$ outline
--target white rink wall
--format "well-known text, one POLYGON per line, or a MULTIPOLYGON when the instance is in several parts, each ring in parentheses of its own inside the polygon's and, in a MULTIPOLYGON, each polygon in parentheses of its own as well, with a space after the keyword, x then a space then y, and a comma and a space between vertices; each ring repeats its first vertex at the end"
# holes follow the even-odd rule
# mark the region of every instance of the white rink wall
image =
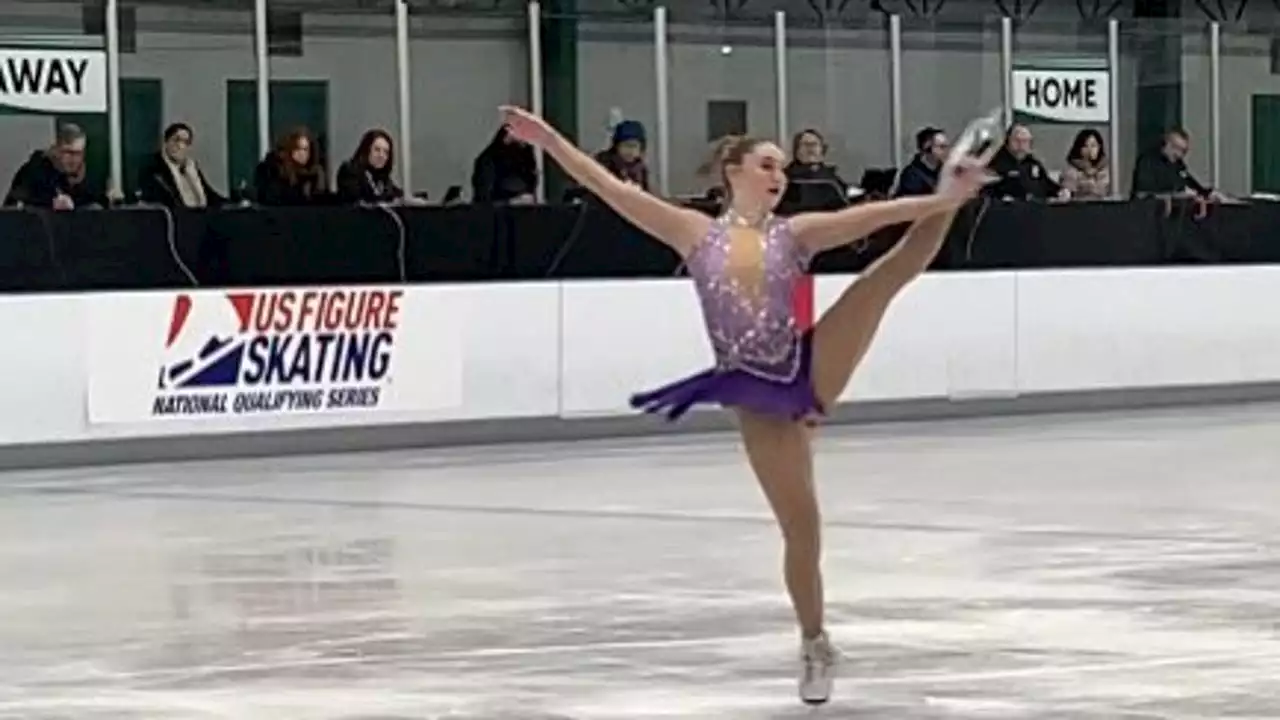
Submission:
MULTIPOLYGON (((0 298, 0 323, 12 341, 0 360, 5 412, 0 414, 0 446, 289 430, 458 421, 631 415, 628 394, 705 368, 710 361, 692 286, 680 280, 421 286, 403 288, 405 310, 399 327, 394 372, 387 390, 400 400, 366 411, 319 411, 214 417, 145 417, 164 345, 168 314, 179 292, 14 296, 0 298), (135 394, 144 416, 135 422, 98 422, 102 392, 90 393, 91 384, 109 387, 113 399, 135 394)), ((930 274, 914 284, 891 310, 873 350, 843 399, 850 402, 1024 397, 1052 393, 1267 383, 1280 381, 1280 316, 1270 310, 1280 301, 1280 268, 1231 267, 1178 269, 930 274)), ((821 312, 854 279, 849 276, 820 276, 816 283, 816 307, 821 312)), ((222 300, 224 291, 185 293, 203 302, 222 300)))

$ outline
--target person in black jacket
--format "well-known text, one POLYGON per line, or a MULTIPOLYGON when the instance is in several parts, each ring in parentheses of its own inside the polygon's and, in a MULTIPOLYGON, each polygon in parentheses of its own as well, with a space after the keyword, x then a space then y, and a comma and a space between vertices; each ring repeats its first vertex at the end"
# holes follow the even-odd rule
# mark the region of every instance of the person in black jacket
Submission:
POLYGON ((327 193, 326 174, 314 151, 315 144, 308 129, 299 127, 293 130, 279 140, 275 149, 260 162, 255 171, 255 187, 258 204, 269 206, 304 206, 320 203, 327 193))
POLYGON ((840 195, 844 197, 850 185, 839 175, 837 167, 826 162, 827 144, 823 135, 814 129, 805 129, 793 136, 792 149, 792 162, 787 165, 784 171, 789 181, 810 182, 814 183, 825 182, 836 186, 840 195))
POLYGON ((337 174, 337 200, 345 204, 365 203, 369 204, 390 203, 402 199, 405 193, 393 182, 394 160, 394 148, 391 136, 385 130, 373 129, 364 134, 353 156, 341 165, 337 174))
POLYGON ((502 203, 525 204, 534 202, 539 182, 536 159, 533 149, 510 135, 504 126, 497 132, 489 144, 474 161, 472 179, 472 201, 476 203, 502 203))
POLYGON ((1007 131, 1004 145, 993 158, 989 167, 998 178, 987 190, 992 197, 1024 200, 1069 199, 1069 193, 1051 178, 1046 168, 1032 153, 1032 134, 1025 125, 1014 123, 1007 131))
POLYGON ((16 172, 4 201, 5 206, 26 205, 63 210, 69 210, 79 207, 108 206, 107 193, 87 177, 84 159, 87 142, 85 134, 81 128, 70 123, 59 127, 54 145, 50 148, 33 153, 25 164, 16 172))
POLYGON ((596 154, 595 159, 619 179, 635 184, 649 191, 649 175, 645 158, 646 142, 646 129, 640 122, 633 120, 623 120, 613 130, 610 147, 596 154))
POLYGON ((1172 129, 1165 134, 1161 145, 1140 155, 1135 164, 1130 195, 1134 198, 1153 195, 1168 195, 1194 197, 1217 201, 1221 199, 1221 195, 1198 181, 1187 169, 1185 159, 1190 150, 1189 134, 1183 129, 1172 129))
POLYGON ((910 163, 900 171, 893 197, 932 195, 936 191, 941 168, 950 150, 950 145, 943 130, 931 126, 924 128, 917 132, 915 140, 917 151, 910 163))
POLYGON ((190 153, 194 140, 192 127, 183 123, 175 123, 166 128, 163 136, 164 142, 160 151, 152 155, 140 170, 138 178, 138 195, 143 202, 162 205, 172 208, 182 207, 189 208, 217 207, 225 203, 226 199, 212 188, 190 153))

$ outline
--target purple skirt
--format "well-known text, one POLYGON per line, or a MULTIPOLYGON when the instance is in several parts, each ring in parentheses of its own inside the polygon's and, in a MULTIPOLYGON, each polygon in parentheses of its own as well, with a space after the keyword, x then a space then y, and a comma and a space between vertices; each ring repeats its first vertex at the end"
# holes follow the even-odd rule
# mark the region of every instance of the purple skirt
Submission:
POLYGON ((812 345, 811 333, 806 332, 801 338, 799 373, 789 383, 765 379, 741 370, 711 369, 653 390, 633 395, 630 400, 632 407, 651 413, 665 415, 668 420, 676 420, 695 405, 706 404, 741 408, 763 414, 785 417, 793 420, 812 419, 825 413, 812 388, 811 375, 812 345))

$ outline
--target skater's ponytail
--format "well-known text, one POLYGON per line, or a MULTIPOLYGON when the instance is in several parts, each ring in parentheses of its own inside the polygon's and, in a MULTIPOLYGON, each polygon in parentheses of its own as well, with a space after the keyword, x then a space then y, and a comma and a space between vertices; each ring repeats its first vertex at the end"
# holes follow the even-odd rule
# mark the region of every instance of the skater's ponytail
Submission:
POLYGON ((718 183, 724 194, 721 200, 721 208, 727 208, 730 204, 732 193, 727 171, 729 167, 741 165, 745 156, 751 153, 762 141, 742 135, 728 135, 719 139, 712 147, 709 158, 698 169, 698 176, 712 178, 718 183))

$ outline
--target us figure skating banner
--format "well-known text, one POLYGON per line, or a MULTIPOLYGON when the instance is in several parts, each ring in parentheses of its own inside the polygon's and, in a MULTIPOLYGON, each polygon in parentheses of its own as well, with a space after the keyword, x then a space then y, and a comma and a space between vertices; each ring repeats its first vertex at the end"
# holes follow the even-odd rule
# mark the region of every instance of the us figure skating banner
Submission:
POLYGON ((441 292, 422 289, 360 287, 308 288, 112 294, 96 296, 89 309, 89 417, 91 423, 142 423, 177 419, 199 420, 327 414, 423 413, 461 406, 462 362, 461 320, 441 292))

